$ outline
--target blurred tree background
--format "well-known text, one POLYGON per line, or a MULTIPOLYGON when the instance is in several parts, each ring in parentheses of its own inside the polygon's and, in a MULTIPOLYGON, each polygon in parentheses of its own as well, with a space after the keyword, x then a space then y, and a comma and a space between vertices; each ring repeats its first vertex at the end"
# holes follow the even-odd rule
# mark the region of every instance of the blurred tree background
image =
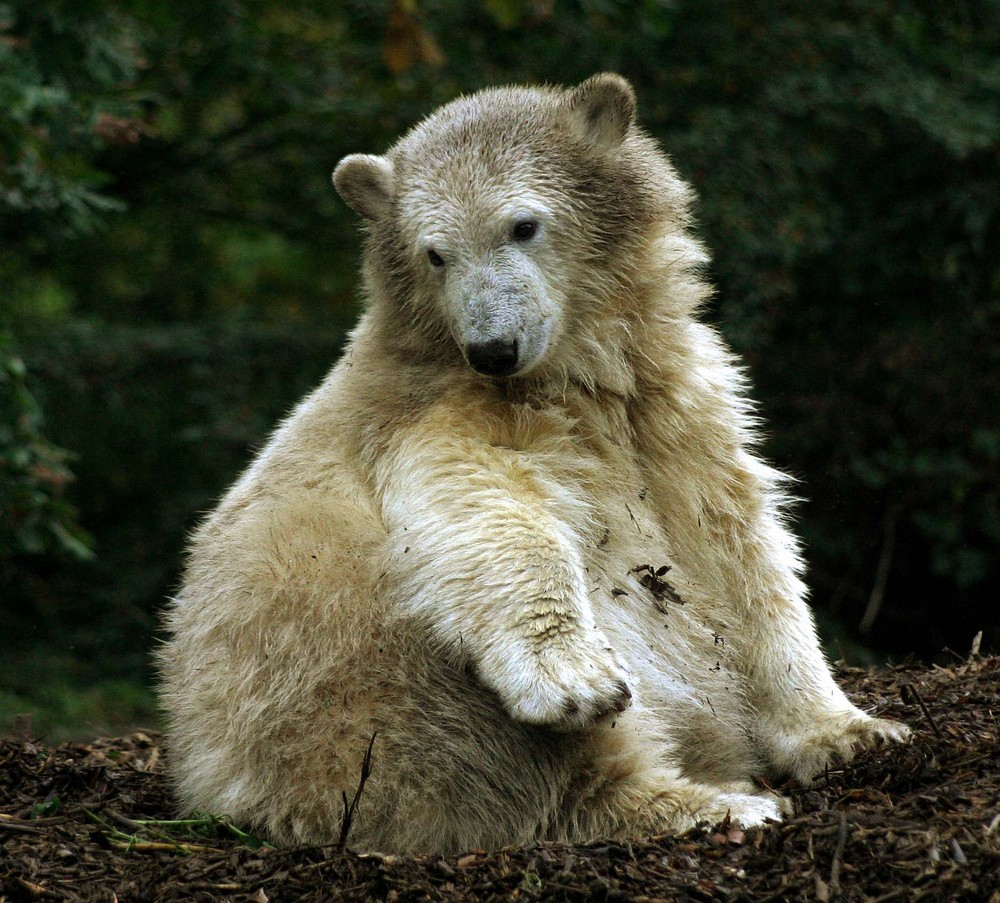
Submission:
POLYGON ((574 83, 599 70, 615 69, 634 81, 642 117, 700 193, 699 226, 713 253, 718 295, 710 314, 747 361, 769 429, 768 455, 801 479, 800 529, 807 543, 814 602, 826 632, 860 662, 868 650, 931 657, 948 646, 964 654, 977 630, 985 631, 984 649, 1000 645, 1000 59, 1000 5, 993 1, 819 0, 810 4, 708 0, 340 0, 9 0, 0 3, 0 732, 17 712, 35 712, 35 731, 86 733, 153 718, 148 658, 162 601, 176 584, 185 534, 248 460, 274 423, 330 366, 355 315, 359 242, 353 217, 328 185, 331 168, 346 152, 383 150, 414 120, 459 93, 506 81, 574 83))

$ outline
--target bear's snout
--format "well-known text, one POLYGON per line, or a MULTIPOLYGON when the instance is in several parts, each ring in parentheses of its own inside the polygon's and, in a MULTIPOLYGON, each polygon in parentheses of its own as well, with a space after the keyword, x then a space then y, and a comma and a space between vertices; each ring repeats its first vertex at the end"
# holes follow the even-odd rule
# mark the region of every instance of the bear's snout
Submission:
POLYGON ((484 375, 501 377, 513 374, 517 368, 518 362, 518 345, 517 340, 495 339, 479 343, 471 343, 467 348, 466 354, 469 364, 479 373, 484 375))

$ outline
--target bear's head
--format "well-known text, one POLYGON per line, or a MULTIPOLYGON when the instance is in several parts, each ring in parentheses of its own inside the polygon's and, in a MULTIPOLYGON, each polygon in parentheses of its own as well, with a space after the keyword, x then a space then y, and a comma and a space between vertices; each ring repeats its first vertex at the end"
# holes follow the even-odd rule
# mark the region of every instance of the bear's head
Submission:
POLYGON ((416 126, 383 156, 353 154, 341 160, 332 177, 340 196, 367 221, 368 239, 365 263, 369 294, 378 304, 389 303, 395 343, 460 360, 488 378, 567 371, 567 360, 585 366, 589 355, 607 353, 609 323, 621 322, 627 334, 628 295, 656 224, 676 219, 684 191, 662 153, 635 125, 635 95, 629 83, 618 75, 600 73, 572 89, 538 88, 494 88, 452 101, 416 126))

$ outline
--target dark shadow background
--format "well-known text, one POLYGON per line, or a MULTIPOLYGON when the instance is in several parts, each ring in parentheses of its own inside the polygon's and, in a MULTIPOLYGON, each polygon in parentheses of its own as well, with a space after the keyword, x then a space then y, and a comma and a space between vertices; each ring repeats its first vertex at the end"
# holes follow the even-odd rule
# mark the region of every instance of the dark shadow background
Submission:
POLYGON ((800 479, 799 529, 807 544, 814 603, 833 652, 858 663, 911 653, 930 659, 949 647, 964 655, 980 629, 986 652, 1000 637, 1000 404, 1000 6, 991 2, 721 2, 717 0, 406 0, 331 3, 312 0, 136 0, 0 3, 0 733, 18 712, 33 712, 35 732, 88 733, 153 718, 148 652, 155 639, 157 611, 177 580, 185 534, 245 464, 278 418, 329 368, 355 315, 359 244, 354 219, 329 186, 329 172, 346 152, 383 150, 417 118, 459 93, 506 81, 572 83, 609 68, 634 81, 642 119, 700 193, 699 230, 712 250, 718 293, 708 314, 746 360, 768 428, 767 456, 800 479))

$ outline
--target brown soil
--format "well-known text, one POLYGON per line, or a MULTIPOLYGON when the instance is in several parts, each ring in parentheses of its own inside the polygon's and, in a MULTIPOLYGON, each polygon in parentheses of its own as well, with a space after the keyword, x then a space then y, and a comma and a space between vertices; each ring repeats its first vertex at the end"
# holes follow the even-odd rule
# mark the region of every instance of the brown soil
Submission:
POLYGON ((582 846, 541 845, 490 853, 475 851, 450 859, 360 855, 333 847, 272 849, 219 823, 186 828, 137 824, 140 819, 170 819, 174 814, 157 735, 136 733, 126 738, 52 748, 24 740, 0 741, 0 900, 172 901, 481 900, 882 900, 1000 901, 1000 658, 987 658, 946 667, 905 665, 883 672, 844 670, 840 678, 858 701, 916 728, 911 745, 880 752, 827 775, 821 785, 807 790, 790 788, 797 813, 780 825, 745 833, 734 824, 696 832, 682 838, 653 838, 640 843, 605 842, 582 846))

